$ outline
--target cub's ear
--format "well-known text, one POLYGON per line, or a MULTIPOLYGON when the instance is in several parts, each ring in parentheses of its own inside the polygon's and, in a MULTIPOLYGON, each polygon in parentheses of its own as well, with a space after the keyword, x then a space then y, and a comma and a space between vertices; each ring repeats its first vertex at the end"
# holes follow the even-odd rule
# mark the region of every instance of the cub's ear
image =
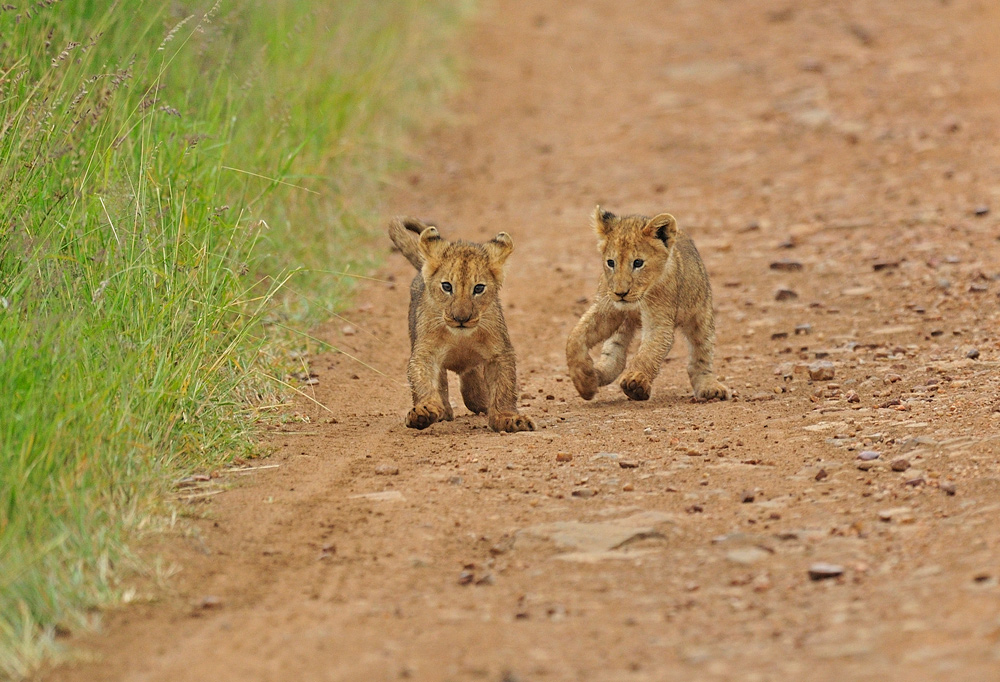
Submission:
POLYGON ((647 237, 654 238, 663 242, 668 249, 672 247, 676 237, 677 231, 677 225, 676 220, 670 213, 662 213, 650 219, 644 227, 642 233, 647 237))
POLYGON ((491 265, 497 273, 501 270, 505 262, 513 250, 514 245, 511 237, 505 232, 500 232, 490 241, 484 245, 491 261, 491 265))
POLYGON ((420 234, 418 241, 418 249, 424 260, 425 264, 436 264, 441 254, 448 245, 446 241, 441 238, 436 227, 430 226, 423 230, 420 234))
POLYGON ((595 208, 592 218, 593 226, 599 238, 602 242, 610 236, 612 226, 611 224, 614 220, 616 216, 610 212, 602 210, 599 204, 595 208))

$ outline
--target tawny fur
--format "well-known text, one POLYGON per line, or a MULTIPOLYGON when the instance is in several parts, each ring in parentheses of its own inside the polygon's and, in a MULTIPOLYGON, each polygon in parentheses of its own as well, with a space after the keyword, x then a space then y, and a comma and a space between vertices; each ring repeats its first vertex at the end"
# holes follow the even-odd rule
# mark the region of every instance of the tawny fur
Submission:
POLYGON ((404 421, 409 428, 424 429, 437 421, 454 419, 453 410, 449 401, 447 371, 459 373, 461 394, 467 408, 477 414, 485 414, 492 430, 510 432, 534 430, 535 426, 531 418, 518 414, 515 352, 509 338, 499 297, 504 275, 504 264, 513 249, 512 239, 503 231, 484 245, 462 241, 451 243, 441 238, 437 229, 413 218, 397 218, 390 222, 389 235, 393 242, 418 270, 410 288, 409 325, 411 352, 407 373, 414 405, 404 421))
POLYGON ((595 301, 569 335, 566 348, 569 373, 577 390, 584 399, 591 400, 600 387, 611 383, 621 376, 620 387, 631 400, 647 400, 651 394, 651 387, 673 345, 675 330, 679 329, 689 342, 690 354, 687 370, 696 398, 702 400, 731 398, 731 391, 717 380, 713 367, 715 332, 711 290, 706 269, 692 239, 678 229, 675 218, 666 212, 651 218, 634 215, 618 217, 597 206, 593 219, 604 263, 595 301), (635 355, 627 362, 627 352, 634 335, 641 330, 641 342, 635 355), (603 344, 600 359, 595 363, 588 351, 598 344, 603 344))

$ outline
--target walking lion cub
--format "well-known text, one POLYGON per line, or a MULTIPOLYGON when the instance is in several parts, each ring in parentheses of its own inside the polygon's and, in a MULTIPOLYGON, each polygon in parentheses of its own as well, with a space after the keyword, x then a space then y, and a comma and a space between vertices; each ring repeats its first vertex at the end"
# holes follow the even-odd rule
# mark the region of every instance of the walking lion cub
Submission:
POLYGON ((715 332, 711 290, 705 266, 692 240, 678 229, 675 218, 666 212, 651 218, 635 215, 617 216, 596 206, 593 219, 604 263, 595 301, 569 335, 566 348, 569 373, 578 392, 586 400, 592 399, 600 386, 608 385, 621 375, 620 387, 631 400, 648 400, 652 384, 673 345, 675 329, 680 329, 690 344, 690 357, 687 369, 697 400, 730 399, 731 391, 717 380, 713 368, 715 332), (626 366, 626 356, 631 340, 641 328, 641 343, 635 355, 626 366), (601 356, 595 365, 589 353, 590 348, 603 342, 601 356))
POLYGON ((502 232, 485 244, 444 241, 436 228, 411 218, 396 218, 391 221, 388 232, 393 242, 418 271, 410 286, 409 326, 411 353, 407 373, 414 405, 404 421, 408 428, 425 429, 435 422, 455 418, 449 401, 447 370, 459 373, 461 394, 467 408, 475 414, 486 414, 490 428, 496 431, 516 432, 535 430, 535 422, 517 412, 517 384, 515 356, 502 312, 499 295, 504 276, 504 264, 514 247, 508 233, 502 232))

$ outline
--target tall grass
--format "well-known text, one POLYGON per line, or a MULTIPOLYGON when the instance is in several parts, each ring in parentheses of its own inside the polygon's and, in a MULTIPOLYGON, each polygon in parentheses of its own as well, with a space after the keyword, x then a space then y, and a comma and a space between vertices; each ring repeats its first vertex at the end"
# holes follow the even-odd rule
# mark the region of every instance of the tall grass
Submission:
POLYGON ((264 319, 294 316, 304 325, 343 294, 328 278, 365 259, 360 230, 386 169, 397 162, 400 133, 441 88, 442 40, 467 8, 444 0, 277 0, 144 2, 85 0, 11 2, 0 8, 0 677, 23 677, 48 652, 57 633, 86 626, 88 608, 119 599, 118 570, 129 561, 128 542, 145 523, 171 476, 198 466, 216 466, 251 446, 254 400, 271 390, 262 358, 270 355, 264 319), (279 285, 292 276, 301 296, 289 296, 279 285))

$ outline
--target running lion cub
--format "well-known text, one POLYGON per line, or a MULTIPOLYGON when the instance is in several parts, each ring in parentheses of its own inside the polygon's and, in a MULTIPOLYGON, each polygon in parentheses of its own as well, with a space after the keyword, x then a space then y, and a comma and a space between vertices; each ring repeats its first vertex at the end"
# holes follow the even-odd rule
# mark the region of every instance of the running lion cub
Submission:
POLYGON ((517 385, 515 353, 509 338, 499 298, 504 275, 504 264, 514 247, 508 233, 502 232, 485 244, 444 241, 436 228, 411 218, 392 219, 388 231, 393 242, 418 271, 410 286, 409 326, 411 353, 407 373, 414 403, 404 422, 408 428, 425 429, 435 422, 455 418, 449 401, 447 370, 459 373, 461 393, 466 407, 475 414, 487 414, 489 426, 495 431, 517 432, 535 430, 534 421, 516 411, 517 385))
POLYGON ((692 240, 678 229, 675 218, 666 212, 651 218, 635 215, 617 216, 597 206, 592 217, 605 263, 595 302, 579 321, 569 336, 566 349, 569 372, 577 391, 586 400, 592 399, 599 388, 612 382, 624 371, 620 384, 624 393, 632 400, 648 400, 652 384, 673 345, 675 329, 680 329, 690 344, 690 357, 687 369, 697 400, 730 399, 731 391, 718 381, 713 370, 713 355, 715 336, 711 289, 704 264, 692 240), (634 357, 626 366, 626 354, 633 337, 641 328, 641 343, 634 357), (600 358, 595 365, 589 353, 590 348, 603 342, 600 358))

